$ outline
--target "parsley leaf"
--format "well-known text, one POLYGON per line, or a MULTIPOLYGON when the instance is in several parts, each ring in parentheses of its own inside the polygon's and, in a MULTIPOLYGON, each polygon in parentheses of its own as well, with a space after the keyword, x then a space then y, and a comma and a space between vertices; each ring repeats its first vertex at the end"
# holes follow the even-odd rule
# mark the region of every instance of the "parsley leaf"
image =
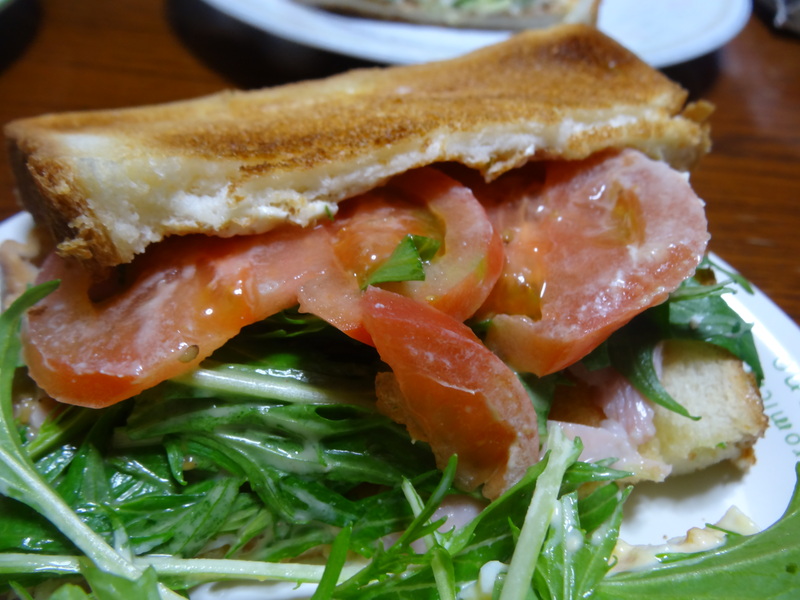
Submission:
POLYGON ((402 239, 386 262, 372 272, 365 285, 375 285, 380 283, 406 281, 421 281, 425 279, 424 265, 434 257, 440 248, 440 241, 430 237, 408 234, 402 239))

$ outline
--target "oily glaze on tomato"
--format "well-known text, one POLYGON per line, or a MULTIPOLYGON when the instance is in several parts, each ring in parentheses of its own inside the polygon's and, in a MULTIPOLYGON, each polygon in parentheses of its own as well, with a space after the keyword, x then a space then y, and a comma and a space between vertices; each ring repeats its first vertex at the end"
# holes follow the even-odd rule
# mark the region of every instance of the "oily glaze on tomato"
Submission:
POLYGON ((666 299, 667 294, 693 273, 705 250, 708 237, 703 206, 684 177, 666 166, 630 149, 617 153, 608 153, 577 162, 558 161, 547 164, 545 181, 532 187, 526 183, 499 185, 500 194, 492 194, 491 188, 482 189, 490 216, 504 242, 506 263, 499 282, 478 314, 482 318, 492 318, 486 340, 488 345, 516 369, 542 375, 550 374, 578 361, 638 313, 666 299))
POLYGON ((492 499, 519 480, 528 466, 537 462, 539 453, 537 418, 531 401, 516 375, 462 323, 431 306, 385 290, 369 288, 363 298, 364 322, 383 361, 391 367, 391 373, 379 379, 377 389, 380 409, 394 420, 405 425, 412 437, 429 443, 440 467, 444 467, 452 454, 458 455, 457 483, 464 489, 473 489, 483 484, 483 494, 492 499))
POLYGON ((54 255, 46 260, 38 280, 62 280, 58 289, 29 311, 23 338, 24 357, 32 377, 49 395, 63 402, 93 407, 109 406, 167 379, 187 372, 248 324, 295 305, 301 284, 330 265, 326 230, 289 228, 263 235, 211 240, 202 236, 171 239, 152 247, 149 252, 113 275, 117 280, 97 285, 83 267, 54 255))
POLYGON ((443 230, 423 204, 414 202, 388 185, 366 193, 345 203, 334 221, 325 225, 330 233, 331 246, 328 250, 335 266, 308 283, 299 296, 301 310, 319 316, 353 338, 366 343, 371 343, 369 336, 363 328, 360 299, 371 274, 388 260, 399 243, 409 234, 441 239, 443 230))
POLYGON ((366 193, 345 203, 336 219, 327 226, 331 232, 333 252, 340 269, 328 271, 303 287, 300 300, 302 310, 318 315, 352 337, 369 343, 369 338, 362 326, 361 306, 358 300, 372 273, 388 260, 400 242, 409 234, 433 238, 441 243, 437 253, 425 267, 425 280, 381 283, 381 287, 436 307, 460 321, 468 319, 487 298, 503 267, 502 244, 481 204, 467 187, 433 168, 415 169, 393 179, 385 186, 366 193))
POLYGON ((188 371, 247 325, 299 303, 302 309, 321 317, 358 340, 371 342, 362 322, 360 298, 365 277, 390 254, 407 233, 441 238, 443 249, 427 268, 430 273, 423 285, 397 288, 421 301, 434 303, 464 319, 484 301, 502 267, 502 248, 482 206, 466 188, 431 168, 410 172, 385 187, 350 201, 339 220, 307 229, 288 227, 260 235, 224 239, 201 237, 174 238, 153 246, 133 263, 112 273, 125 281, 94 282, 80 266, 54 256, 47 260, 38 280, 62 279, 60 288, 29 312, 25 340, 25 357, 34 380, 53 397, 64 402, 97 407, 116 403, 164 380, 188 371))
POLYGON ((392 187, 415 199, 419 203, 424 202, 444 230, 441 249, 425 269, 425 281, 407 281, 383 287, 428 304, 461 321, 470 318, 487 298, 503 268, 503 250, 501 241, 483 207, 470 189, 435 169, 428 168, 411 172, 392 180, 392 187))

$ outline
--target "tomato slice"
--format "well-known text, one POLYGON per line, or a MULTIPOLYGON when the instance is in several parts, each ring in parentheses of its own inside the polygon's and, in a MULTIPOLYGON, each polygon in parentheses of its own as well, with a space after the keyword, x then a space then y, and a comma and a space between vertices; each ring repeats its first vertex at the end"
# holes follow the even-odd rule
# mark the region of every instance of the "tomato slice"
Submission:
POLYGON ((296 304, 299 286, 329 266, 328 239, 325 229, 287 228, 263 235, 210 240, 202 236, 170 239, 154 246, 125 269, 114 273, 125 281, 104 282, 106 290, 93 283, 90 274, 80 266, 54 255, 46 260, 38 280, 61 279, 61 287, 29 311, 24 336, 24 356, 32 377, 47 393, 62 402, 101 408, 125 399, 157 383, 193 369, 205 357, 239 332, 240 328, 296 304))
POLYGON ((361 306, 358 301, 363 288, 376 268, 385 263, 406 235, 411 234, 434 238, 442 243, 436 256, 425 267, 425 280, 381 283, 380 287, 429 304, 462 321, 472 316, 487 298, 503 267, 503 247, 483 207, 468 188, 434 168, 420 168, 392 179, 388 184, 348 201, 331 225, 333 253, 342 270, 330 270, 305 286, 301 292, 301 309, 321 317, 354 338, 369 343, 369 338, 362 326, 361 306))
POLYGON ((392 187, 414 198, 419 202, 425 202, 445 232, 440 251, 427 267, 425 281, 406 281, 387 288, 435 307, 462 322, 472 316, 489 295, 503 268, 503 250, 502 243, 483 207, 469 188, 432 167, 407 173, 392 180, 392 187))
MULTIPOLYGON (((284 228, 263 235, 210 240, 201 236, 166 240, 122 270, 125 281, 101 290, 78 266, 55 257, 47 261, 39 280, 62 279, 62 287, 29 312, 24 353, 35 381, 58 400, 90 406, 106 406, 189 370, 246 325, 297 303, 355 337, 370 342, 372 333, 363 316, 362 287, 371 269, 388 257, 406 233, 439 237, 443 247, 426 268, 426 281, 382 284, 387 288, 441 311, 457 322, 468 318, 481 306, 479 316, 493 317, 486 341, 516 368, 544 375, 580 359, 615 329, 643 309, 659 301, 694 269, 707 241, 702 205, 681 176, 637 153, 628 151, 573 163, 551 163, 544 185, 487 205, 490 216, 468 188, 434 168, 417 169, 390 181, 386 186, 344 204, 341 218, 313 228, 284 228)), ((506 193, 510 187, 493 185, 481 190, 506 193)))
POLYGON ((482 318, 492 318, 486 340, 488 345, 516 369, 542 375, 552 373, 578 361, 638 313, 666 299, 668 293, 693 273, 705 250, 708 236, 703 205, 682 175, 634 150, 599 155, 581 162, 549 162, 544 183, 533 186, 507 184, 496 187, 504 194, 487 200, 488 211, 505 244, 506 263, 498 285, 479 312, 482 318))
POLYGON ((370 287, 363 296, 364 322, 382 359, 391 367, 393 376, 382 376, 377 387, 380 409, 394 420, 405 425, 412 437, 429 443, 440 467, 444 467, 452 454, 458 454, 457 484, 468 491, 484 483, 483 494, 493 499, 516 482, 539 457, 537 418, 531 401, 516 375, 497 356, 487 349, 467 326, 433 307, 386 290, 370 287))
POLYGON ((442 306, 463 320, 484 301, 502 267, 502 249, 482 206, 467 189, 434 169, 422 169, 399 178, 387 186, 346 203, 340 219, 309 229, 288 227, 265 234, 224 239, 201 237, 174 238, 154 246, 130 265, 114 273, 125 277, 124 285, 104 283, 103 300, 95 297, 102 290, 80 266, 53 256, 46 262, 39 280, 62 279, 61 287, 29 313, 24 354, 32 377, 52 396, 65 402, 90 406, 107 406, 195 367, 200 361, 239 332, 241 327, 299 303, 302 309, 320 316, 358 340, 371 342, 362 322, 360 299, 364 282, 373 268, 387 259, 403 237, 409 233, 441 238, 444 249, 428 268, 430 276, 422 286, 396 286, 410 295, 442 306))
POLYGON ((330 235, 331 247, 326 250, 333 257, 332 267, 304 286, 300 293, 300 309, 320 317, 355 339, 372 344, 368 334, 363 328, 360 298, 371 274, 388 259, 405 236, 411 234, 441 239, 442 231, 433 214, 421 203, 415 202, 389 187, 381 187, 350 200, 343 204, 335 220, 327 225, 330 235))

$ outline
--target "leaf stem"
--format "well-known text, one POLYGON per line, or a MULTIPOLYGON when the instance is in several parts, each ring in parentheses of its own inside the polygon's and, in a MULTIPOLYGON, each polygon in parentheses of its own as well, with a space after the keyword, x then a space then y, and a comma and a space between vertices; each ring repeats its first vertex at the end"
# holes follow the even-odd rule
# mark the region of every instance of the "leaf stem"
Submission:
MULTIPOLYGON (((133 566, 142 572, 149 567, 153 568, 159 576, 176 576, 190 580, 192 585, 223 580, 286 581, 296 583, 316 583, 321 580, 324 570, 324 565, 221 559, 184 559, 166 556, 137 557, 133 561, 133 566)), ((80 557, 64 555, 51 555, 16 553, 0 553, 0 574, 31 574, 74 575, 80 573, 80 557)), ((342 581, 357 573, 361 567, 357 565, 349 564, 342 568, 339 580, 342 581)))
POLYGON ((553 426, 548 433, 549 450, 546 467, 537 481, 534 493, 530 502, 500 596, 500 600, 524 600, 530 597, 532 590, 531 584, 536 565, 543 542, 556 507, 559 492, 566 470, 577 458, 577 452, 575 444, 567 438, 560 427, 553 426))
MULTIPOLYGON (((440 543, 436 531, 422 537, 428 549, 433 551, 431 566, 440 600, 455 600, 454 580, 451 574, 453 568, 446 549, 440 543)), ((425 506, 410 481, 404 480, 402 484, 402 490, 416 518, 421 514, 425 506)))
POLYGON ((235 369, 221 365, 217 367, 195 369, 195 370, 174 380, 190 386, 222 393, 240 394, 262 398, 266 398, 299 404, 335 404, 344 403, 357 404, 362 403, 367 404, 374 401, 374 390, 365 388, 362 394, 351 385, 338 390, 333 386, 316 385, 290 378, 273 376, 256 368, 250 368, 239 365, 235 369))

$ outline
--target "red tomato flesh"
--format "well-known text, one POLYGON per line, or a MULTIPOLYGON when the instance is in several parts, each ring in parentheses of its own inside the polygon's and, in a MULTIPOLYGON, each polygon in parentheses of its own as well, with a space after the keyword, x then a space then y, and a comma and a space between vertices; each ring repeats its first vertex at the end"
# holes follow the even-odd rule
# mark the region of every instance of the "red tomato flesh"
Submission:
POLYGON ((441 243, 439 251, 425 267, 425 281, 386 282, 378 286, 434 306, 461 321, 470 317, 487 298, 503 267, 503 246, 481 204, 467 187, 433 168, 421 168, 394 178, 385 186, 366 193, 345 203, 336 219, 330 225, 334 257, 340 268, 329 270, 303 287, 300 298, 301 309, 321 317, 355 339, 370 343, 369 336, 362 327, 361 307, 358 300, 372 273, 389 258, 399 243, 409 234, 434 238, 441 243))
POLYGON ((500 281, 479 313, 480 318, 491 318, 486 343, 515 369, 545 375, 565 368, 584 357, 612 333, 642 311, 665 300, 670 292, 693 273, 705 250, 708 236, 703 205, 681 174, 632 150, 595 156, 582 162, 548 162, 544 183, 531 186, 529 181, 509 182, 481 190, 492 197, 486 200, 489 215, 504 242, 506 263, 500 281))
POLYGON ((211 240, 201 236, 171 239, 154 246, 122 272, 127 280, 122 289, 101 300, 93 300, 91 275, 79 265, 53 255, 46 260, 38 280, 62 280, 59 288, 29 311, 23 336, 24 357, 33 378, 46 392, 59 401, 91 407, 103 407, 124 400, 164 380, 189 371, 248 324, 295 305, 301 283, 329 266, 328 239, 324 229, 287 228, 264 235, 211 240))
POLYGON ((389 255, 408 232, 438 238, 443 247, 426 267, 426 281, 381 284, 421 304, 429 304, 458 322, 473 316, 492 319, 486 343, 515 368, 543 375, 574 363, 598 345, 607 335, 647 307, 663 300, 695 267, 708 241, 702 205, 681 176, 633 151, 599 155, 585 161, 547 163, 545 177, 539 178, 540 165, 518 171, 492 184, 474 186, 484 205, 463 185, 433 168, 418 169, 392 180, 384 187, 342 204, 342 214, 329 224, 303 229, 286 227, 263 235, 225 239, 197 237, 173 239, 153 246, 147 253, 117 273, 126 280, 102 291, 79 266, 52 256, 45 264, 39 280, 62 279, 62 286, 30 312, 24 337, 25 357, 35 381, 57 400, 89 406, 106 406, 191 369, 245 326, 297 303, 356 338, 371 343, 371 333, 363 318, 362 288, 372 270, 389 255), (514 178, 531 174, 535 176, 517 185, 514 178))
POLYGON ((452 454, 458 454, 457 484, 468 491, 484 483, 483 494, 494 499, 519 479, 528 467, 538 461, 539 447, 536 414, 531 401, 516 375, 461 322, 430 306, 391 292, 370 287, 363 297, 364 322, 383 361, 390 366, 397 385, 386 381, 378 385, 379 408, 394 420, 406 425, 412 437, 430 443, 440 468, 444 467, 452 454))
POLYGON ((440 250, 426 269, 425 281, 405 281, 392 286, 381 286, 435 307, 460 321, 470 318, 486 299, 494 286, 503 268, 503 250, 502 243, 483 207, 469 188, 436 170, 429 168, 415 171, 395 178, 390 186, 415 199, 417 203, 425 202, 444 233, 440 250))
POLYGON ((104 282, 103 300, 91 296, 99 288, 79 265, 54 256, 45 263, 38 280, 62 279, 60 288, 29 312, 24 340, 25 356, 32 377, 45 391, 60 401, 94 407, 109 406, 167 379, 188 371, 247 325, 299 303, 301 308, 322 318, 358 340, 371 342, 361 319, 361 288, 372 270, 388 258, 401 239, 409 233, 439 238, 443 247, 427 268, 427 280, 419 285, 396 284, 396 288, 421 301, 434 303, 461 319, 467 318, 486 298, 502 268, 502 247, 482 206, 464 186, 431 168, 408 172, 385 187, 345 203, 342 216, 331 223, 304 229, 288 227, 260 235, 224 239, 201 237, 174 238, 153 246, 142 256, 112 275, 126 278, 125 286, 104 282))

